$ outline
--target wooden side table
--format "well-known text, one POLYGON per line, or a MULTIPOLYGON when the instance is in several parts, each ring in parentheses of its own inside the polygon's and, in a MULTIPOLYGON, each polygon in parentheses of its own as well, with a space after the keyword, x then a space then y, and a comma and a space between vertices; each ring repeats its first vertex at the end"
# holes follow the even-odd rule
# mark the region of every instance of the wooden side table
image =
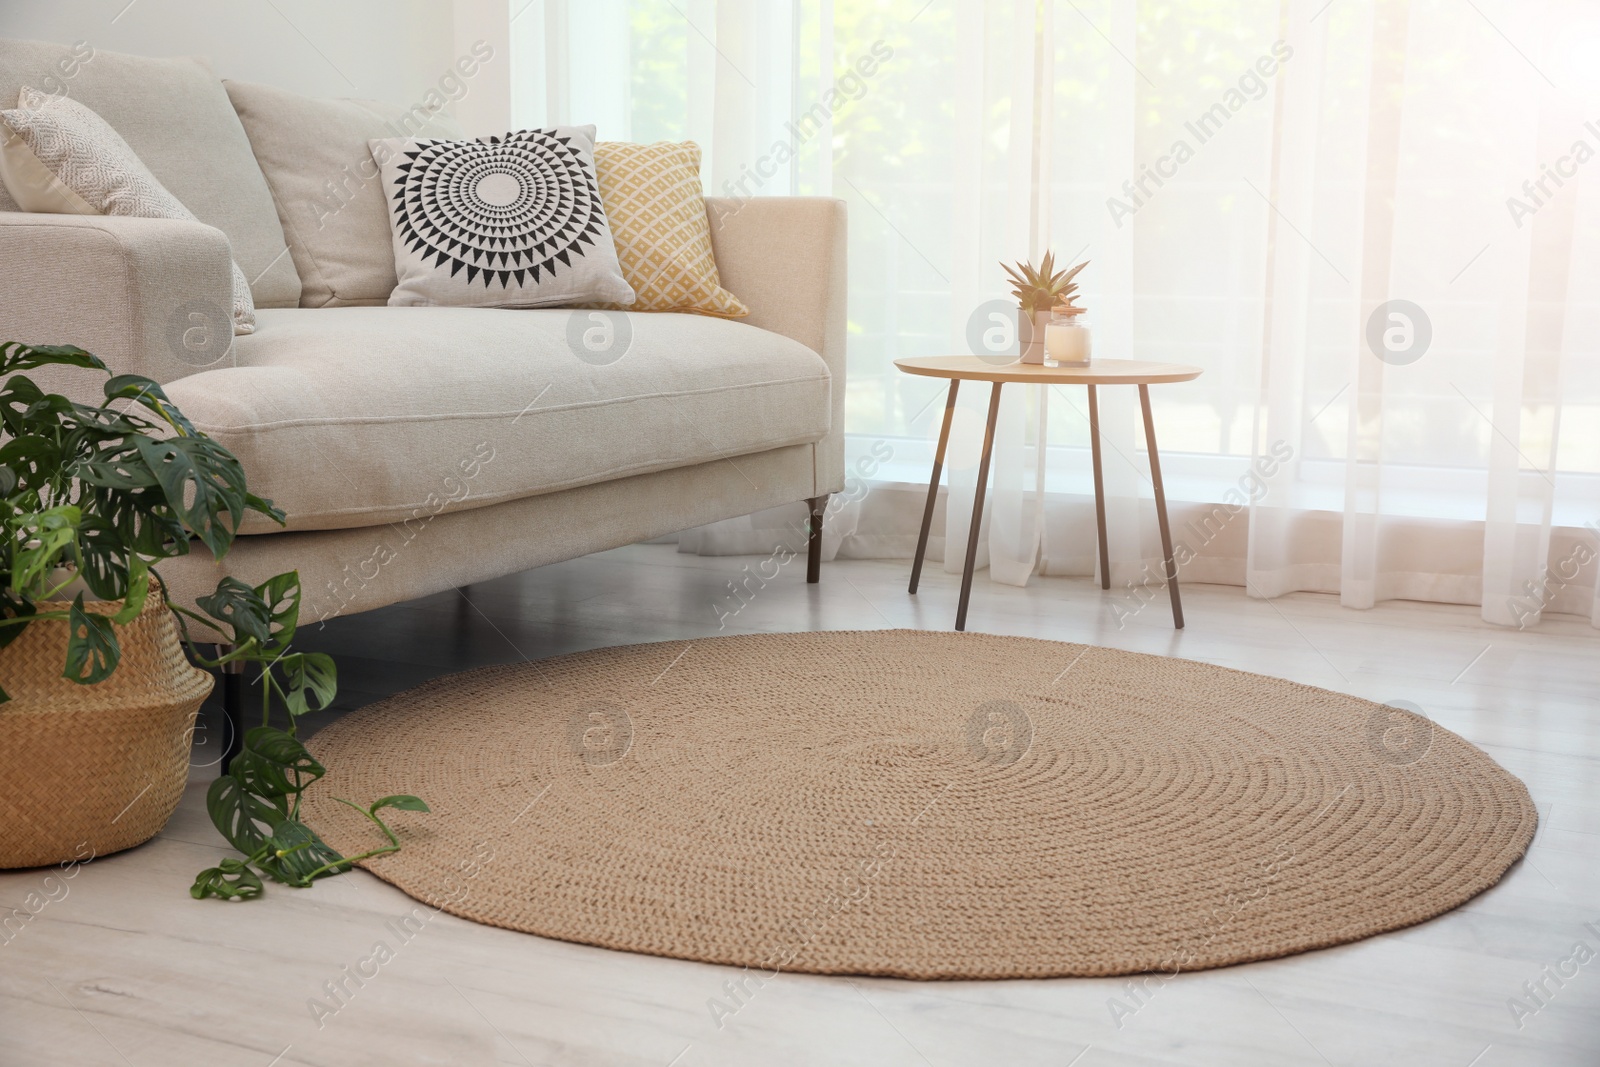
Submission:
POLYGON ((896 366, 907 374, 950 379, 950 384, 908 592, 916 594, 959 387, 962 380, 992 382, 955 627, 960 632, 965 626, 1002 387, 1006 383, 1087 386, 1101 582, 1103 589, 1109 589, 1109 568, 1097 395, 1099 385, 1138 385, 1166 573, 1175 629, 1184 626, 1178 582, 1149 396, 1149 385, 1193 380, 1203 372, 1200 367, 1160 362, 1096 359, 1088 367, 1050 367, 1016 362, 998 363, 992 358, 962 355, 896 359, 896 366))

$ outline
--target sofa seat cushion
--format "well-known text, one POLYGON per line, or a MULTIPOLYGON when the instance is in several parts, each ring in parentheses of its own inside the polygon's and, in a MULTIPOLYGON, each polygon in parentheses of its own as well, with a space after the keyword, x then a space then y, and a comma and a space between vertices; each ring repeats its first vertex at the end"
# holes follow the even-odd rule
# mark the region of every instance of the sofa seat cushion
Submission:
MULTIPOLYGON (((257 333, 236 339, 235 364, 192 375, 167 385, 167 393, 198 427, 235 452, 245 467, 251 489, 286 510, 292 531, 396 523, 419 527, 436 515, 653 471, 718 460, 737 466, 740 455, 820 440, 830 429, 830 376, 822 358, 796 341, 745 324, 693 315, 549 310, 355 307, 259 310, 257 333)), ((259 519, 246 524, 245 532, 270 532, 279 528, 259 519)))

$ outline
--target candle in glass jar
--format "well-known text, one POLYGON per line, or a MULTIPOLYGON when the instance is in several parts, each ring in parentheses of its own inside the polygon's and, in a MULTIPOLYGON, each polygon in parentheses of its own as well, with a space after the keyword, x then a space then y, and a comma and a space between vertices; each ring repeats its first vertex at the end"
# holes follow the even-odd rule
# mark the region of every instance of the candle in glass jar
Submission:
POLYGON ((1062 365, 1087 365, 1090 361, 1090 331, 1084 326, 1053 323, 1047 325, 1045 333, 1045 345, 1048 358, 1062 365))

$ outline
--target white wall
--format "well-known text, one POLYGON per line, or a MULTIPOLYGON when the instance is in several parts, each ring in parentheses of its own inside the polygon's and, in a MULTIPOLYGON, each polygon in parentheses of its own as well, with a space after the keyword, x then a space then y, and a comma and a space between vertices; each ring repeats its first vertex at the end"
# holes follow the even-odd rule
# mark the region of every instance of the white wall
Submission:
MULTIPOLYGON (((498 10, 503 21, 505 0, 274 0, 71 0, 0 0, 0 36, 64 42, 86 40, 97 49, 153 56, 196 55, 207 58, 220 77, 273 84, 309 96, 362 97, 402 105, 417 103, 449 75, 457 58, 468 51, 498 10)), ((454 108, 472 133, 503 132, 509 97, 509 50, 493 40, 494 56, 469 81, 454 108)))
MULTIPOLYGON (((454 34, 457 54, 476 54, 473 47, 493 49, 493 60, 482 64, 475 76, 471 90, 455 104, 454 113, 466 131, 473 136, 502 133, 515 128, 511 121, 511 80, 510 5, 506 0, 454 0, 454 34)), ((515 0, 522 5, 531 0, 515 0)))

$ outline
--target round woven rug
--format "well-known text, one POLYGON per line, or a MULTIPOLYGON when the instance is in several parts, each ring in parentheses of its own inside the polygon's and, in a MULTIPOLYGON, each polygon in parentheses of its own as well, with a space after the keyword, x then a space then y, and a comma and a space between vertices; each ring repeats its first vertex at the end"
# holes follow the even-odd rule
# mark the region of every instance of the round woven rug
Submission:
POLYGON ((1274 957, 1362 938, 1436 917, 1493 885, 1530 844, 1537 816, 1525 786, 1470 743, 1413 713, 1329 691, 1191 661, 1030 639, 943 632, 873 631, 758 635, 618 647, 446 677, 353 713, 314 736, 309 747, 331 770, 306 796, 307 820, 346 855, 381 844, 371 824, 332 797, 368 802, 389 793, 414 792, 432 804, 432 814, 391 813, 406 847, 366 866, 423 903, 481 922, 589 945, 776 970, 959 979, 1175 972, 1274 957))

